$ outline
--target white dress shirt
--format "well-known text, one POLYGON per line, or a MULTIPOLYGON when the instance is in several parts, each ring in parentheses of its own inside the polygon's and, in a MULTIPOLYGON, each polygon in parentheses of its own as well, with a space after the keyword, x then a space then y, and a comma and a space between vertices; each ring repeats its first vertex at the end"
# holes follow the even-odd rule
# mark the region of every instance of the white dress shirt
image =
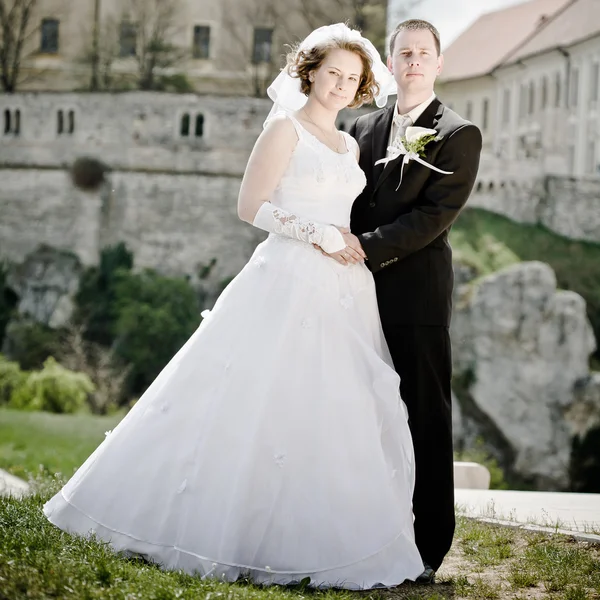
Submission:
MULTIPOLYGON (((392 121, 388 143, 388 147, 392 145, 395 139, 397 134, 404 135, 407 127, 413 125, 435 98, 437 94, 433 93, 429 98, 404 115, 399 114, 398 105, 396 102, 394 109, 394 118, 392 121)), ((385 153, 388 158, 390 154, 389 150, 385 153)))

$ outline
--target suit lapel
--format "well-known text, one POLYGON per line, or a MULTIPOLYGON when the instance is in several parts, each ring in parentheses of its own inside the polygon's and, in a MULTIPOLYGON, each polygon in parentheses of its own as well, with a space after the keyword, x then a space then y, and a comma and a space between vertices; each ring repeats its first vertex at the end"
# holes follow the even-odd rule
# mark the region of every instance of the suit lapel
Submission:
MULTIPOLYGON (((425 110, 412 126, 435 129, 441 116, 443 109, 443 105, 436 97, 425 110)), ((400 156, 386 164, 377 181, 375 188, 376 191, 392 172, 396 171, 396 167, 402 164, 403 156, 400 156)), ((410 161, 404 168, 402 183, 404 185, 411 166, 414 161, 410 161)), ((390 125, 391 127, 391 118, 390 125)))
POLYGON ((386 156, 391 126, 395 104, 382 111, 374 125, 372 140, 373 174, 373 180, 376 184, 384 169, 384 164, 375 165, 375 163, 386 156))

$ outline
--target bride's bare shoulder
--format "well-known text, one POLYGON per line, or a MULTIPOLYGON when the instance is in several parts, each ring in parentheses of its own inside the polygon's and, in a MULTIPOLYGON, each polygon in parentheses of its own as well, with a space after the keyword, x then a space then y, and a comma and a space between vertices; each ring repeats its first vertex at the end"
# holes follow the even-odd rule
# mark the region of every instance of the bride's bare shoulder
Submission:
POLYGON ((288 115, 281 113, 271 118, 267 124, 262 134, 267 137, 272 141, 280 141, 284 143, 294 142, 298 140, 298 135, 296 126, 288 115))

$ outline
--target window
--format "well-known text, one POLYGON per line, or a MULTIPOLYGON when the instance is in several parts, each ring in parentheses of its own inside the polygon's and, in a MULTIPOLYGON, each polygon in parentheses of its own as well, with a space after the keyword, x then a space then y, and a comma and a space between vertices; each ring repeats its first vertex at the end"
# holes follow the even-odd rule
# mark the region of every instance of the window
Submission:
POLYGON ((271 62, 272 50, 272 43, 273 29, 269 28, 254 28, 254 35, 253 49, 252 62, 255 64, 271 62))
POLYGON ((594 174, 596 170, 596 156, 595 158, 596 150, 596 145, 595 141, 589 141, 588 143, 586 161, 586 171, 590 174, 594 174))
POLYGON ((527 114, 527 107, 528 101, 527 103, 528 85, 521 84, 519 91, 519 121, 527 114))
POLYGON ((562 92, 561 87, 561 78, 559 73, 556 74, 555 83, 554 106, 558 108, 559 107, 561 106, 561 96, 562 92))
POLYGON ((590 102, 597 102, 599 98, 600 90, 600 63, 597 62, 591 65, 590 90, 590 102))
POLYGON ((548 93, 548 84, 547 77, 543 77, 541 84, 541 100, 540 107, 542 110, 546 109, 547 105, 548 93))
POLYGON ((14 110, 6 108, 3 112, 3 131, 4 135, 10 135, 19 136, 21 131, 21 112, 19 108, 14 110))
POLYGON ((528 100, 528 114, 530 115, 534 114, 535 110, 535 85, 533 81, 529 83, 528 100))
POLYGON ((57 53, 59 46, 59 21, 55 19, 43 19, 41 26, 41 36, 40 51, 44 53, 57 53))
POLYGON ((569 91, 570 95, 569 106, 572 107, 576 107, 578 103, 579 74, 579 70, 577 68, 573 68, 569 80, 569 91))
POLYGON ((75 114, 73 110, 65 111, 60 108, 57 112, 57 135, 69 134, 73 134, 75 129, 75 114))
POLYGON ((575 148, 573 145, 569 145, 567 151, 567 158, 568 170, 569 174, 573 174, 575 165, 575 148))
POLYGON ((210 27, 198 25, 194 27, 193 44, 193 57, 197 59, 208 59, 210 56, 210 27))
POLYGON ((7 108, 4 112, 4 133, 5 135, 10 134, 12 129, 11 124, 11 111, 7 108))
POLYGON ((470 121, 471 119, 472 121, 472 102, 470 101, 468 101, 466 105, 466 107, 465 118, 470 121))
POLYGON ((180 126, 180 136, 185 137, 189 136, 190 130, 190 116, 187 112, 182 116, 180 126))
POLYGON ((128 21, 122 21, 120 25, 120 35, 119 39, 120 53, 120 57, 130 57, 136 55, 137 27, 136 24, 128 21))
POLYGON ((502 123, 507 125, 510 121, 510 108, 511 96, 510 89, 505 89, 503 93, 502 116, 502 123))
POLYGON ((488 128, 489 112, 489 101, 486 97, 483 101, 482 112, 482 129, 486 132, 488 128))
POLYGON ((202 114, 198 114, 197 116, 196 114, 195 125, 195 136, 198 137, 203 137, 204 133, 204 117, 202 114))

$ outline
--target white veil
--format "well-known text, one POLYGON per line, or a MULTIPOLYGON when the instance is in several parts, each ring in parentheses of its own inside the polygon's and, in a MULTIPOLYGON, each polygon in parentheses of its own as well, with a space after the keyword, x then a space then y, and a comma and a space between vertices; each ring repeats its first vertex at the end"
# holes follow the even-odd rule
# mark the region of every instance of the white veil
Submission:
MULTIPOLYGON (((333 39, 357 42, 363 45, 371 59, 372 67, 375 79, 379 86, 379 92, 375 98, 375 102, 378 107, 386 106, 388 96, 396 93, 396 84, 392 75, 382 60, 377 50, 369 40, 363 37, 359 31, 350 29, 344 22, 325 26, 316 29, 305 38, 298 47, 298 51, 310 49, 326 41, 333 39)), ((266 91, 274 104, 264 123, 265 127, 273 116, 279 113, 287 113, 296 111, 301 109, 307 101, 307 97, 301 90, 301 78, 290 76, 287 65, 275 79, 266 91)))

